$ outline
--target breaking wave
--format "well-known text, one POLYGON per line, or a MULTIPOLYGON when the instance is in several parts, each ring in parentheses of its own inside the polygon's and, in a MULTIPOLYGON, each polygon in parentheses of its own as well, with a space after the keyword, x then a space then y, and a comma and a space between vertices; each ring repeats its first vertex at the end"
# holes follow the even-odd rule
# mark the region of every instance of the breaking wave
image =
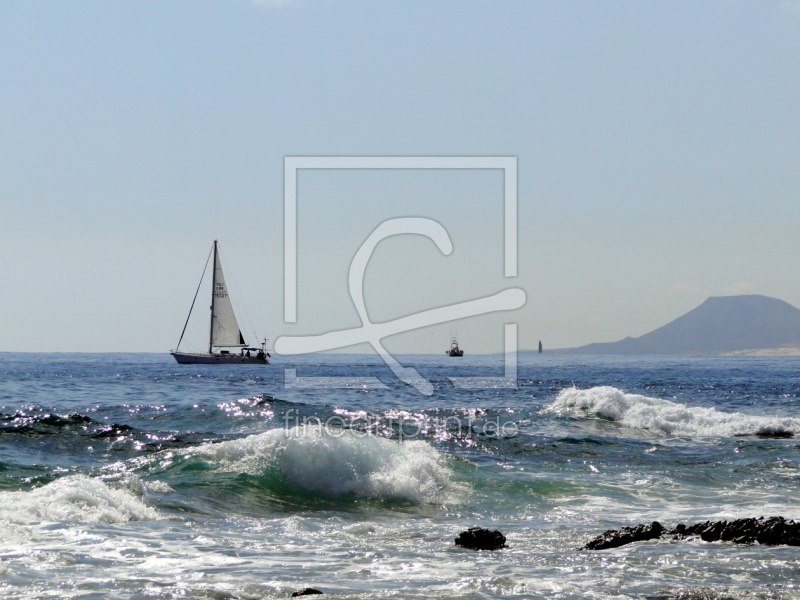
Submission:
POLYGON ((218 464, 218 468, 233 472, 268 478, 275 477, 295 488, 332 497, 350 495, 371 498, 404 500, 421 503, 438 504, 447 501, 451 474, 444 458, 435 448, 423 441, 399 442, 352 430, 339 430, 308 426, 289 429, 277 429, 240 439, 202 446, 192 450, 192 456, 199 456, 218 464))
POLYGON ((628 393, 611 386, 603 386, 587 389, 568 388, 561 391, 547 410, 564 416, 581 417, 592 417, 608 419, 629 427, 669 436, 693 436, 714 437, 737 436, 789 436, 800 433, 800 419, 789 417, 771 417, 722 412, 712 407, 693 407, 663 399, 628 393))
POLYGON ((89 523, 120 523, 155 519, 159 517, 156 510, 146 505, 130 491, 110 487, 101 480, 80 475, 64 477, 38 488, 26 491, 0 492, 0 521, 18 524, 28 524, 52 521, 63 521, 89 523))

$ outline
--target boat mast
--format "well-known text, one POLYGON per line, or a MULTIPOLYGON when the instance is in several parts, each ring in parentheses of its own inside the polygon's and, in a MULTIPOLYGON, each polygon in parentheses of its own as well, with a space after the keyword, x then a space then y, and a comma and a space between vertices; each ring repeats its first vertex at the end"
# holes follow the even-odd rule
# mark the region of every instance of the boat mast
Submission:
POLYGON ((213 339, 214 313, 214 297, 216 286, 216 280, 217 252, 217 240, 214 240, 213 250, 214 256, 212 282, 211 307, 210 308, 211 315, 210 319, 209 342, 209 354, 213 354, 213 345, 212 347, 213 339))

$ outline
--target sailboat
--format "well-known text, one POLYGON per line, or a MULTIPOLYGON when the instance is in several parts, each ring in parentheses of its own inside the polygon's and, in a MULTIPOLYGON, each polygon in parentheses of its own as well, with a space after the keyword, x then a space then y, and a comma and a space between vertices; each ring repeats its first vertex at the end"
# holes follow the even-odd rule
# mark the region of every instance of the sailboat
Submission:
MULTIPOLYGON (((219 256, 217 239, 213 245, 214 268, 212 281, 210 329, 208 353, 192 353, 179 351, 192 311, 191 307, 177 348, 170 353, 178 363, 185 364, 268 364, 266 348, 266 338, 260 348, 252 348, 246 343, 238 325, 227 289, 219 256)), ((192 304, 193 309, 200 288, 199 285, 192 304)))
POLYGON ((458 343, 457 338, 453 338, 450 349, 446 353, 451 357, 463 357, 464 351, 460 349, 458 343))
POLYGON ((538 353, 542 354, 541 353, 543 352, 543 348, 541 340, 540 339, 538 346, 538 353))

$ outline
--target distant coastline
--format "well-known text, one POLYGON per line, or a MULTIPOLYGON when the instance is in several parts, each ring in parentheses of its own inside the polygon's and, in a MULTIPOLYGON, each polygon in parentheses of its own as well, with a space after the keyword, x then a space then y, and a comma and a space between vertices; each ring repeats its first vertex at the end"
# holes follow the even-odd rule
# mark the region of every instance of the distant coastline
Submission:
POLYGON ((780 299, 751 294, 734 296, 710 297, 698 307, 662 326, 637 338, 630 337, 614 342, 593 343, 575 348, 562 349, 563 353, 578 354, 628 355, 659 355, 786 356, 800 356, 800 310, 780 299))
MULTIPOLYGON (((641 354, 637 355, 633 354, 603 354, 606 356, 624 356, 628 357, 645 356, 718 356, 735 357, 739 356, 744 357, 785 357, 800 356, 800 347, 780 347, 778 348, 769 348, 749 349, 721 352, 693 352, 662 354, 641 354)), ((594 356, 599 354, 595 352, 588 352, 584 354, 578 352, 573 348, 559 348, 544 351, 547 354, 558 355, 594 356)), ((519 354, 529 355, 538 354, 537 350, 529 349, 519 350, 519 354)))
POLYGON ((800 356, 800 348, 796 347, 788 347, 786 348, 775 348, 759 349, 739 350, 721 353, 719 354, 722 356, 763 356, 767 357, 774 356, 800 356))

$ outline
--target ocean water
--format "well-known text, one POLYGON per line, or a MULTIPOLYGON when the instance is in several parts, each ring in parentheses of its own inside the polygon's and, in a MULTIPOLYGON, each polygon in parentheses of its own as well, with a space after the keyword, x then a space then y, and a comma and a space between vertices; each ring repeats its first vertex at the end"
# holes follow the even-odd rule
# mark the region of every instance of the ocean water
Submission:
POLYGON ((0 598, 149 599, 153 598, 282 599, 305 587, 320 588, 328 598, 565 598, 666 599, 800 598, 800 548, 659 540, 591 553, 578 548, 607 529, 657 520, 669 527, 706 520, 780 515, 800 519, 800 358, 520 356, 517 388, 456 389, 448 378, 455 375, 488 384, 503 373, 501 357, 399 356, 434 383, 435 394, 426 397, 396 379, 376 356, 278 357, 273 365, 179 366, 167 354, 24 354, 0 353, 0 598), (507 549, 477 553, 453 545, 457 534, 473 525, 499 529, 507 536, 507 549), (349 387, 286 388, 283 369, 294 368, 298 378, 326 377, 349 387), (383 388, 361 387, 356 377, 379 377, 383 388))

